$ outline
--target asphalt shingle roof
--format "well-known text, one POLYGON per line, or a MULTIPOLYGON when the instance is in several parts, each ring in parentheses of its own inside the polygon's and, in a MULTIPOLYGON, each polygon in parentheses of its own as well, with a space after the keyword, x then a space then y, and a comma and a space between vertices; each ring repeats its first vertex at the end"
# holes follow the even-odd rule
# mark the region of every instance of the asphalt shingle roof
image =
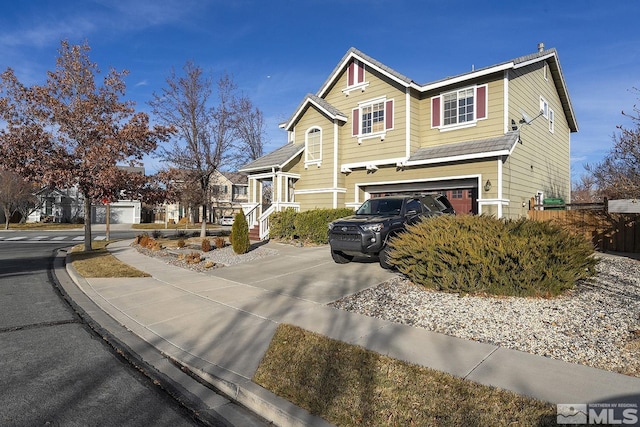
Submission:
POLYGON ((300 144, 289 143, 272 152, 261 157, 245 165, 238 170, 241 171, 252 171, 264 169, 269 169, 273 167, 281 168, 283 166, 290 160, 304 150, 304 145, 300 144))
POLYGON ((509 132, 502 136, 486 139, 460 142, 430 147, 420 148, 409 158, 408 162, 417 161, 428 160, 471 155, 483 153, 502 152, 510 152, 514 145, 519 140, 519 132, 509 132))

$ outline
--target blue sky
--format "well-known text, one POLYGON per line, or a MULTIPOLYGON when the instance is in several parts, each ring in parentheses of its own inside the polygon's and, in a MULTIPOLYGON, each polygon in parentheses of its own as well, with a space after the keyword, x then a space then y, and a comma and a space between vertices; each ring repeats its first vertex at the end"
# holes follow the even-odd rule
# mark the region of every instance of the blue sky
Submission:
MULTIPOLYGON (((149 111, 148 103, 153 92, 159 93, 172 67, 178 70, 190 59, 217 78, 225 70, 264 113, 267 126, 266 153, 286 143, 286 135, 277 125, 286 120, 307 93, 315 93, 348 49, 352 46, 421 84, 505 61, 534 52, 539 41, 557 49, 578 122, 579 132, 572 135, 572 174, 575 179, 583 173, 583 165, 600 161, 610 148, 617 124, 631 127, 632 122, 621 114, 622 110, 631 111, 639 96, 631 88, 640 86, 640 33, 637 28, 640 5, 636 0, 604 1, 587 0, 504 2, 491 1, 371 0, 136 0, 52 1, 31 0, 6 2, 0 7, 0 71, 11 66, 24 84, 44 83, 46 71, 54 68, 60 39, 76 44, 88 41, 92 49, 90 56, 105 72, 110 67, 129 70, 126 98, 136 101, 138 110, 149 111)), ((157 160, 149 160, 148 169, 158 168, 157 160)))

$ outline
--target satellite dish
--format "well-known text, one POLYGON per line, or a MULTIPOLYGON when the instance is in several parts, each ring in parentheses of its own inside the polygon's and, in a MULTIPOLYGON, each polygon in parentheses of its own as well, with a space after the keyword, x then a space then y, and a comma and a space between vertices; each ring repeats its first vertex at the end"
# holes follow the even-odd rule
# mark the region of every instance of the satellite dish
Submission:
POLYGON ((524 123, 528 125, 530 125, 533 120, 526 112, 522 111, 521 110, 522 118, 520 121, 520 123, 524 123))

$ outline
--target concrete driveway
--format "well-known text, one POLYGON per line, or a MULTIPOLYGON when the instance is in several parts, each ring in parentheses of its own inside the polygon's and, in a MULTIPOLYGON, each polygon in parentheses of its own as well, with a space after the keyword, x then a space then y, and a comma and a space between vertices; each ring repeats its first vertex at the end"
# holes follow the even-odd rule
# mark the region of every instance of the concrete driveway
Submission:
POLYGON ((305 247, 296 247, 291 245, 269 242, 266 247, 277 250, 279 255, 266 257, 246 263, 217 269, 208 274, 231 281, 249 285, 284 295, 318 303, 325 304, 383 282, 397 275, 395 273, 381 268, 377 259, 362 258, 348 264, 337 264, 332 260, 329 246, 305 247))

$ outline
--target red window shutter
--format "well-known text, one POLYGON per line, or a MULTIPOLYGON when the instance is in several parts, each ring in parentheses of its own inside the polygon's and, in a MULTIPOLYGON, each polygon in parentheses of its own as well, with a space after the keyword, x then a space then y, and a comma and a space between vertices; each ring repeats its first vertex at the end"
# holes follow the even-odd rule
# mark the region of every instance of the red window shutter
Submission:
POLYGON ((476 92, 477 99, 476 106, 477 115, 476 119, 482 119, 486 118, 487 114, 486 108, 487 94, 487 86, 478 86, 476 92))
POLYGON ((352 136, 358 136, 359 134, 359 108, 357 108, 352 110, 352 136))
POLYGON ((439 127, 440 125, 440 102, 441 98, 439 96, 437 97, 432 98, 432 112, 431 110, 432 116, 432 127, 439 127))
POLYGON ((354 85, 355 67, 355 62, 351 62, 348 67, 347 74, 348 72, 348 78, 347 76, 348 82, 348 86, 350 86, 354 85))
POLYGON ((387 100, 385 106, 385 128, 386 130, 394 128, 393 127, 393 100, 387 100))
POLYGON ((355 83, 363 83, 364 81, 364 65, 359 63, 357 65, 357 71, 358 73, 357 78, 357 82, 355 83))

